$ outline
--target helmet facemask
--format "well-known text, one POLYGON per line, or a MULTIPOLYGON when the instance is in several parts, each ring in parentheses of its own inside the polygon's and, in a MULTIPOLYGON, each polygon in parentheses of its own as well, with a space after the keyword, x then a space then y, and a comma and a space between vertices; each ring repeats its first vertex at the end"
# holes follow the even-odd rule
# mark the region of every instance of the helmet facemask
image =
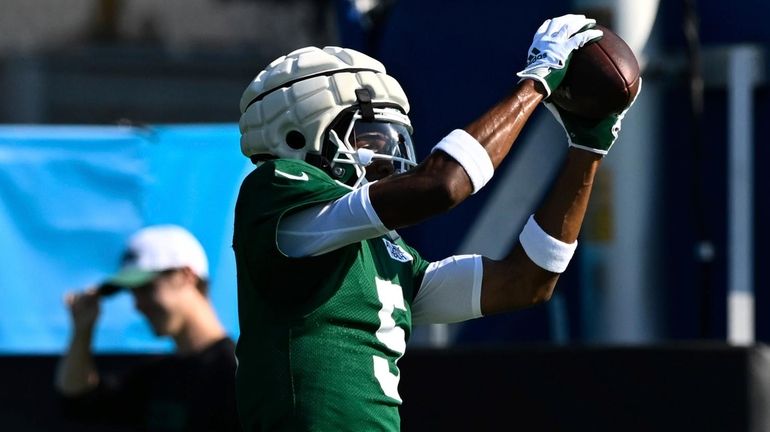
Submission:
POLYGON ((416 166, 416 157, 411 137, 412 128, 407 116, 393 108, 374 108, 366 120, 360 107, 356 106, 352 114, 342 112, 339 123, 328 130, 328 141, 336 150, 331 159, 330 171, 332 177, 345 187, 355 189, 369 182, 379 180, 390 175, 405 172, 416 166), (341 138, 338 132, 343 133, 341 138))

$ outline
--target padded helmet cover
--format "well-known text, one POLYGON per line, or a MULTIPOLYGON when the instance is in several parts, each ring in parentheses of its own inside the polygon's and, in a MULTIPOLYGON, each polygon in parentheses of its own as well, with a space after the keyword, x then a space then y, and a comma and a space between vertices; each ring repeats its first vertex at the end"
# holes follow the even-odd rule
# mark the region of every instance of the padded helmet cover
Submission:
MULTIPOLYGON (((241 135, 241 149, 244 156, 273 157, 305 160, 307 153, 321 154, 327 139, 328 128, 343 111, 357 104, 356 89, 368 88, 374 106, 384 106, 396 108, 404 114, 408 114, 409 106, 405 93, 397 81, 386 73, 385 68, 380 62, 355 50, 337 47, 306 47, 294 51, 273 61, 251 82, 242 95, 240 103, 241 118, 239 124, 241 135)), ((408 125, 408 117, 404 116, 408 125)))

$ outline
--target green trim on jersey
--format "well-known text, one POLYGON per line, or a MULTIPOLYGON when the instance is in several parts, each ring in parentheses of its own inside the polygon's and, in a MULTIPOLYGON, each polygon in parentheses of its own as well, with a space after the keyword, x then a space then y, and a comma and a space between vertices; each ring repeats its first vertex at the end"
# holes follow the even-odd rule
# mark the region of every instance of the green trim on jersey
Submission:
POLYGON ((243 181, 236 208, 233 246, 237 263, 240 336, 236 352, 238 357, 237 394, 240 413, 245 430, 320 431, 397 431, 400 427, 397 386, 399 373, 396 363, 403 354, 411 329, 411 304, 428 264, 400 239, 394 240, 386 236, 355 243, 316 257, 290 258, 281 252, 276 245, 276 229, 281 217, 287 212, 339 198, 349 192, 322 171, 302 161, 281 159, 265 162, 243 181))

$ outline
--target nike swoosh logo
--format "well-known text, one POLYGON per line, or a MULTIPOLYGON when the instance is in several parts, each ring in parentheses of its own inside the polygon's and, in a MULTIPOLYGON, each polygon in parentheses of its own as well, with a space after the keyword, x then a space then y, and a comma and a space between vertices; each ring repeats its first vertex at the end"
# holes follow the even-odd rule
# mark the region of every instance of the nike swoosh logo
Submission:
POLYGON ((274 170, 275 174, 276 174, 292 180, 308 181, 309 177, 306 172, 302 172, 301 175, 295 175, 284 172, 277 169, 274 170))

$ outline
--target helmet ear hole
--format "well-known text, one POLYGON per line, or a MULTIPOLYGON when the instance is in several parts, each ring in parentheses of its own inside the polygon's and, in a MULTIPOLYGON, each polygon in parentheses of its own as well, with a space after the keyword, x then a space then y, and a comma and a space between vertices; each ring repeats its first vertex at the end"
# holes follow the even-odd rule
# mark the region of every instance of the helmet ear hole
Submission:
POLYGON ((301 149, 306 146, 306 141, 304 135, 298 131, 294 130, 288 132, 286 136, 286 144, 293 149, 297 150, 301 149))

